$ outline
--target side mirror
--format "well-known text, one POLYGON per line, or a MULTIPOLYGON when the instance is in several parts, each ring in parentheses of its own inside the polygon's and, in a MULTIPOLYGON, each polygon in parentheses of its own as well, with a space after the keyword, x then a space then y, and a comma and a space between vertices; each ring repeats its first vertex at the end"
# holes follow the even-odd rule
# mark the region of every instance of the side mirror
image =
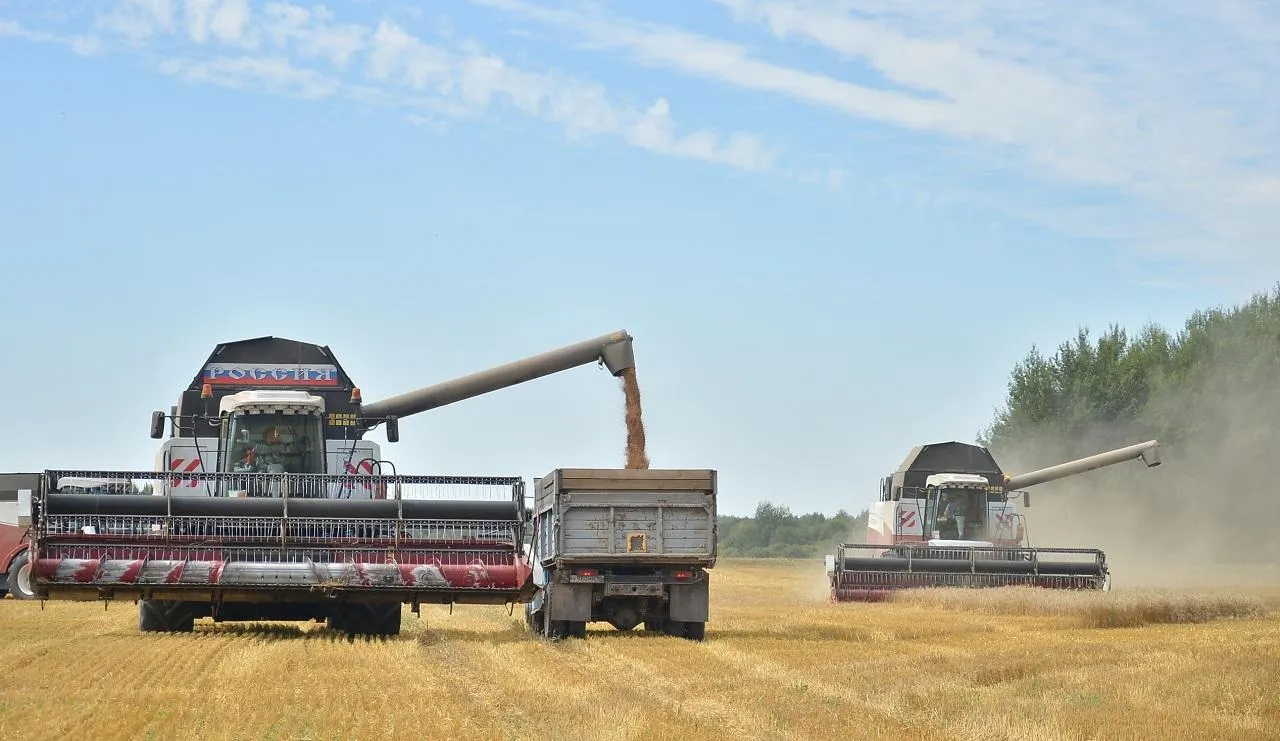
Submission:
POLYGON ((394 416, 389 416, 386 421, 386 438, 389 443, 395 443, 399 441, 398 418, 394 416))
POLYGON ((152 411, 150 430, 150 436, 153 440, 163 438, 165 422, 165 415, 163 411, 152 411))

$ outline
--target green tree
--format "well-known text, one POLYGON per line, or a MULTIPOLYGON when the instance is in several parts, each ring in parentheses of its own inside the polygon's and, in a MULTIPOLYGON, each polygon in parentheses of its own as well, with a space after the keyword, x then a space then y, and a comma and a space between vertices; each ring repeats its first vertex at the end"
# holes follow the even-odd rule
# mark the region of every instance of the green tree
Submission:
MULTIPOLYGON (((1156 469, 1127 465, 1042 485, 1052 496, 1037 498, 1064 521, 1078 522, 1080 539, 1096 536, 1123 550, 1153 549, 1166 556, 1235 559, 1277 558, 1280 552, 1266 519, 1255 515, 1272 509, 1269 461, 1280 440, 1273 421, 1280 413, 1280 285, 1233 308, 1213 308, 1193 312, 1176 333, 1150 323, 1132 335, 1114 324, 1095 339, 1082 327, 1049 357, 1035 347, 1011 370, 1005 402, 978 437, 1007 469, 1035 467, 1150 438, 1159 439, 1166 464, 1156 469)), ((1050 530, 1062 523, 1047 517, 1039 521, 1050 530)))

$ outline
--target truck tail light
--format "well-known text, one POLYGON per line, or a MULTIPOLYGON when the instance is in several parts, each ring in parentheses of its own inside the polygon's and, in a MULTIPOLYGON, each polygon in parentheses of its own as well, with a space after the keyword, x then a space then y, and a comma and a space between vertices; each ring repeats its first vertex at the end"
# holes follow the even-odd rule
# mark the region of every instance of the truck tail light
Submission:
POLYGON ((687 570, 680 570, 673 572, 673 578, 681 581, 690 579, 692 575, 692 572, 687 570))
POLYGON ((584 568, 576 570, 576 574, 581 577, 594 577, 598 575, 598 570, 593 568, 584 568))

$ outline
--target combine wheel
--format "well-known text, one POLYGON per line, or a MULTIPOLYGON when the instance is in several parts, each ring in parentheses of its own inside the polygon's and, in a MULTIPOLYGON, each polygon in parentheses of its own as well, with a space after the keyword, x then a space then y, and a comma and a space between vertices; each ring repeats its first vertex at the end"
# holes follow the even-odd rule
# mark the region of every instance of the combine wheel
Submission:
POLYGON ((647 632, 665 632, 665 624, 663 618, 655 618, 651 619, 647 619, 643 622, 644 630, 647 632))
POLYGON ((32 600, 35 596, 31 582, 31 566, 29 560, 29 551, 24 550, 15 558, 11 564, 7 579, 7 590, 18 600, 32 600))
POLYGON ((139 605, 139 628, 141 632, 192 632, 194 625, 194 610, 184 602, 163 600, 140 600, 139 605))

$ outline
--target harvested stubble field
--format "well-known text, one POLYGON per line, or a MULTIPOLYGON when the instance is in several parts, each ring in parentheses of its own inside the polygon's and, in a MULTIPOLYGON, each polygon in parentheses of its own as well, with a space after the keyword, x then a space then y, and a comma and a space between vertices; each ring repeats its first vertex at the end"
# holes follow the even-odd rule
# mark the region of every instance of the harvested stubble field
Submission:
POLYGON ((346 640, 314 624, 215 625, 201 620, 193 636, 140 635, 133 604, 121 604, 0 602, 0 649, 7 670, 0 679, 0 738, 261 739, 724 739, 1249 739, 1280 737, 1280 590, 1243 590, 1205 597, 1119 591, 1108 595, 1029 594, 997 591, 912 595, 894 603, 834 605, 824 602, 821 562, 725 560, 713 572, 712 621, 704 644, 595 626, 586 640, 545 645, 524 632, 519 613, 491 607, 423 608, 420 620, 407 613, 402 636, 386 641, 346 640))

